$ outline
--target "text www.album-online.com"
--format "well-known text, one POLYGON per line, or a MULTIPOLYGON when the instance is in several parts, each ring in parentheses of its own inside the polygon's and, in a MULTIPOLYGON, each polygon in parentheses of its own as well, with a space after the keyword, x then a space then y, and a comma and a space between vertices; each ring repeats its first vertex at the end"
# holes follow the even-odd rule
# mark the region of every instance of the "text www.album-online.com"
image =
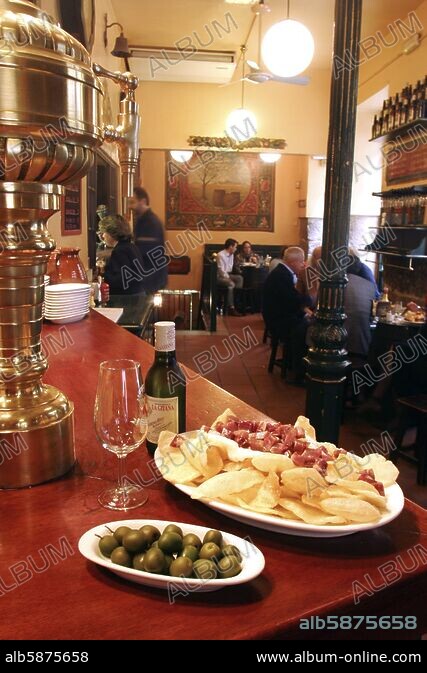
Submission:
POLYGON ((256 663, 361 663, 422 663, 422 656, 418 653, 398 653, 390 654, 362 651, 364 652, 341 654, 312 652, 303 650, 301 653, 256 653, 256 663))

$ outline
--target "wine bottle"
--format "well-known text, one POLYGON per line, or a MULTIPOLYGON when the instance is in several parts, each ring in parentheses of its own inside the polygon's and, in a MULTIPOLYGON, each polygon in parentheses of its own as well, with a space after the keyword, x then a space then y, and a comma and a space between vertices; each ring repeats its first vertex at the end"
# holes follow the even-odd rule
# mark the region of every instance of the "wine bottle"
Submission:
POLYGON ((166 430, 176 433, 186 432, 186 378, 176 359, 175 344, 175 324, 171 322, 156 322, 155 327, 155 359, 146 376, 145 389, 148 418, 147 450, 150 454, 154 454, 161 431, 166 430))
POLYGON ((380 319, 385 319, 391 307, 391 302, 389 301, 388 294, 389 290, 386 286, 383 288, 383 292, 377 303, 376 308, 376 316, 380 319))

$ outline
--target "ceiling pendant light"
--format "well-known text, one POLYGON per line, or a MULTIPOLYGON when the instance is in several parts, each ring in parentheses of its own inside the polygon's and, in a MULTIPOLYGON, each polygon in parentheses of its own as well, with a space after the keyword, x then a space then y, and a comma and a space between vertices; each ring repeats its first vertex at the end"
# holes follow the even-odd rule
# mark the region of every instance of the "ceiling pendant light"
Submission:
POLYGON ((228 137, 238 143, 243 142, 257 135, 257 121, 255 116, 251 111, 246 109, 244 105, 245 69, 245 54, 247 49, 245 45, 241 45, 241 56, 243 65, 242 70, 242 88, 241 107, 234 110, 229 114, 226 123, 226 128, 225 130, 228 137))
POLYGON ((287 19, 275 24, 266 32, 262 44, 262 57, 265 64, 270 71, 275 75, 282 77, 293 77, 304 71, 310 64, 314 55, 314 41, 311 32, 302 23, 289 19, 289 8, 290 0, 287 0, 287 19))
POLYGON ((259 156, 262 161, 269 164, 275 163, 280 160, 282 154, 278 153, 260 153, 259 156))
POLYGON ((189 162, 193 155, 193 151, 187 150, 175 150, 170 152, 172 159, 177 162, 180 163, 184 163, 189 162))

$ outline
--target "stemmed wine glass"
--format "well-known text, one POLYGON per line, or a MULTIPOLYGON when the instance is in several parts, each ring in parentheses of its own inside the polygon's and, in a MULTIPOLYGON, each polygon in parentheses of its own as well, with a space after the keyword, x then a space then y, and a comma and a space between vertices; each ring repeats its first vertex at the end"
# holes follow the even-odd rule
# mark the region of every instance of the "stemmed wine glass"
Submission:
POLYGON ((132 360, 121 359, 105 361, 100 364, 94 414, 96 434, 103 448, 116 454, 118 458, 118 483, 116 487, 105 490, 98 497, 99 503, 104 507, 115 510, 126 510, 135 508, 147 502, 147 496, 144 490, 138 486, 129 483, 125 476, 125 470, 126 456, 140 446, 146 438, 147 432, 147 419, 144 400, 143 380, 139 363, 132 360))

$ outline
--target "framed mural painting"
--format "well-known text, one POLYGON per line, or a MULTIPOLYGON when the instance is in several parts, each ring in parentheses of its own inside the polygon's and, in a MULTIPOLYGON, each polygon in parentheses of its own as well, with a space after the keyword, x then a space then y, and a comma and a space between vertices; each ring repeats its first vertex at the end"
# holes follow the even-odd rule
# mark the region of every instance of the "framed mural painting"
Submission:
POLYGON ((190 161, 183 163, 174 162, 167 154, 166 171, 166 228, 176 230, 197 229, 202 221, 207 230, 247 231, 261 231, 272 232, 274 228, 274 201, 275 165, 262 162, 257 153, 249 153, 204 151, 194 153, 190 161))

